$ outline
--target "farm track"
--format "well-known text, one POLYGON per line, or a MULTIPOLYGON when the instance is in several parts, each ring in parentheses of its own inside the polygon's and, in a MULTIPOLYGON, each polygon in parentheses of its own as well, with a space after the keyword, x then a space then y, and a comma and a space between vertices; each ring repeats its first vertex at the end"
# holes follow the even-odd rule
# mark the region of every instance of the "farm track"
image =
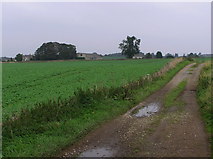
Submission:
POLYGON ((190 64, 177 73, 169 83, 161 89, 150 96, 145 100, 125 114, 115 119, 104 124, 99 128, 88 134, 87 136, 77 143, 67 148, 59 154, 59 156, 70 157, 76 156, 87 157, 165 157, 210 157, 210 145, 208 141, 208 137, 204 129, 204 126, 199 113, 199 108, 197 103, 195 94, 197 82, 202 65, 202 64, 195 68, 192 68, 193 64, 190 64), (185 104, 183 107, 176 105, 167 109, 163 106, 163 100, 166 94, 186 78, 188 82, 184 91, 178 99, 182 100, 185 104), (159 112, 149 117, 136 118, 132 113, 136 110, 151 103, 157 103, 160 108, 159 112))

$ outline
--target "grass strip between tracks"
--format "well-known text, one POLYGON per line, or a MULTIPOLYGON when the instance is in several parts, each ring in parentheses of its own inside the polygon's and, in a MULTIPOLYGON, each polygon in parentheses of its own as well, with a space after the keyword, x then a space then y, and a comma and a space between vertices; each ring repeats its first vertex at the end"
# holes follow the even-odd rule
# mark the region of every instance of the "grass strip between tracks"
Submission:
POLYGON ((167 108, 172 106, 181 105, 183 104, 179 102, 182 102, 177 100, 176 100, 179 96, 184 90, 187 83, 187 81, 185 80, 181 82, 174 88, 165 96, 164 103, 165 107, 167 107, 167 108))

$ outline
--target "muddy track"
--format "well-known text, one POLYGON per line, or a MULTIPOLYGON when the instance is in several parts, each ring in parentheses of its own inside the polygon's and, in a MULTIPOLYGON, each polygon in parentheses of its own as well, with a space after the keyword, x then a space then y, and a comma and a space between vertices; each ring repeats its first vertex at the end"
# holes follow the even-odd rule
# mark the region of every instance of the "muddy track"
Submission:
POLYGON ((115 119, 104 124, 99 128, 91 132, 87 136, 77 143, 69 147, 59 154, 60 157, 71 157, 75 156, 86 157, 161 157, 210 157, 210 146, 208 141, 208 137, 204 129, 204 126, 200 116, 195 94, 197 81, 202 65, 192 69, 192 64, 190 64, 177 73, 169 83, 161 89, 150 96, 138 105, 123 115, 115 119), (181 100, 185 103, 184 106, 175 105, 167 110, 163 105, 163 101, 165 94, 178 85, 184 78, 188 80, 187 86, 179 98, 181 100), (148 117, 137 117, 133 114, 136 110, 153 103, 154 103, 158 106, 159 110, 158 112, 148 117))

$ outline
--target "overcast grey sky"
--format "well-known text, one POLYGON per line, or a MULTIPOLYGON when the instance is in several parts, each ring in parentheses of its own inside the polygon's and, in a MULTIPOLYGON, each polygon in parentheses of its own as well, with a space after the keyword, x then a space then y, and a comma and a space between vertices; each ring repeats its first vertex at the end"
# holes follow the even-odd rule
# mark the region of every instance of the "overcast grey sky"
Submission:
POLYGON ((119 43, 129 35, 133 35, 141 39, 141 43, 140 48, 142 52, 155 52, 160 50, 164 53, 178 53, 180 54, 194 52, 210 53, 211 47, 211 4, 208 2, 203 3, 167 2, 141 2, 135 3, 125 2, 98 2, 100 3, 90 2, 85 3, 69 2, 65 3, 59 2, 51 2, 25 3, 3 3, 3 39, 3 56, 8 56, 13 57, 18 53, 29 54, 33 54, 37 48, 41 46, 43 42, 55 41, 64 43, 73 44, 77 47, 77 52, 95 52, 105 54, 116 52, 121 52, 118 48, 119 43))

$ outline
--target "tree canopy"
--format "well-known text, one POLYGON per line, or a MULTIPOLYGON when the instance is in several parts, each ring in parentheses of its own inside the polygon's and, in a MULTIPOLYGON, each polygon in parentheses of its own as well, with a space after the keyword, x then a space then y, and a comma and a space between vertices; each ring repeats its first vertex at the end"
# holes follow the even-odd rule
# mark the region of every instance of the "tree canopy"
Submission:
POLYGON ((34 58, 36 60, 49 60, 66 59, 72 59, 76 57, 76 47, 74 45, 68 44, 61 44, 57 42, 50 42, 46 43, 43 43, 42 46, 37 49, 35 53, 34 58))
POLYGON ((15 58, 17 62, 18 61, 22 61, 23 57, 23 54, 19 54, 21 53, 17 54, 15 58))
POLYGON ((152 58, 152 57, 151 53, 147 53, 145 56, 145 58, 150 59, 148 58, 152 58))
POLYGON ((174 56, 172 54, 168 53, 164 56, 167 58, 174 58, 174 56))
POLYGON ((139 47, 140 43, 141 40, 136 38, 135 36, 129 37, 131 36, 127 36, 127 39, 122 41, 123 42, 119 44, 119 48, 123 51, 121 53, 127 57, 128 58, 132 58, 134 55, 139 53, 140 51, 139 47))
POLYGON ((163 58, 161 51, 157 51, 156 56, 156 58, 163 58))
POLYGON ((198 53, 191 53, 186 55, 188 56, 186 57, 190 57, 193 58, 200 57, 196 54, 198 53))

